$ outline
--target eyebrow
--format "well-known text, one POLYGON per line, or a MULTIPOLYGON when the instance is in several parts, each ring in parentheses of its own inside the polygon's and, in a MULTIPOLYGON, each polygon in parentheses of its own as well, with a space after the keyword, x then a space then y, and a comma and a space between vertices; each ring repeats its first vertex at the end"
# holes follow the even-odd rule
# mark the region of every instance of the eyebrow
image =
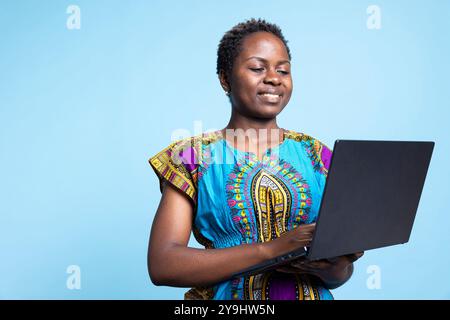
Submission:
MULTIPOLYGON (((244 60, 246 61, 251 59, 255 59, 260 60, 264 62, 265 62, 269 61, 261 57, 256 56, 252 56, 244 60)), ((290 64, 292 63, 288 60, 280 60, 282 61, 278 61, 277 64, 278 65, 282 64, 286 64, 286 63, 290 64)))

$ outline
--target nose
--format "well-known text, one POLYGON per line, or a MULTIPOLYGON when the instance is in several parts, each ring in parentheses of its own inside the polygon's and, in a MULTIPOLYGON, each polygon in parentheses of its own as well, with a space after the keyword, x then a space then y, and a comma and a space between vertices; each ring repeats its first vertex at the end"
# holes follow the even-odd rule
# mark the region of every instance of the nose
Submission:
POLYGON ((277 86, 281 84, 281 82, 280 75, 275 71, 270 69, 267 72, 263 82, 266 84, 271 84, 277 86))

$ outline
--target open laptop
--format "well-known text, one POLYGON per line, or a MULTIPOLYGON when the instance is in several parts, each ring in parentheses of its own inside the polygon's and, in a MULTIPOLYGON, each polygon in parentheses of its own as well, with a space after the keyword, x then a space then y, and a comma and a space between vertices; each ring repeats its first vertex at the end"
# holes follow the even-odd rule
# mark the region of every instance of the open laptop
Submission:
POLYGON ((304 247, 241 271, 232 277, 241 277, 261 273, 302 257, 309 260, 316 260, 335 257, 382 247, 405 243, 409 241, 410 236, 423 187, 434 147, 434 142, 391 141, 336 140, 333 150, 333 154, 316 224, 316 227, 310 247, 304 247))

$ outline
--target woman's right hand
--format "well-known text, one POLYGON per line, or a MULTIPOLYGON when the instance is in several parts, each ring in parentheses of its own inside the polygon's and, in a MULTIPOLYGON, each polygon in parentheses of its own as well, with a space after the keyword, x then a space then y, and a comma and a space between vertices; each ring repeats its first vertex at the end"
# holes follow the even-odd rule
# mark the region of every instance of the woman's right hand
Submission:
POLYGON ((272 258, 289 252, 303 247, 308 247, 311 243, 315 228, 316 224, 312 223, 313 224, 303 224, 291 230, 284 233, 279 237, 271 241, 263 243, 267 252, 268 258, 272 258))

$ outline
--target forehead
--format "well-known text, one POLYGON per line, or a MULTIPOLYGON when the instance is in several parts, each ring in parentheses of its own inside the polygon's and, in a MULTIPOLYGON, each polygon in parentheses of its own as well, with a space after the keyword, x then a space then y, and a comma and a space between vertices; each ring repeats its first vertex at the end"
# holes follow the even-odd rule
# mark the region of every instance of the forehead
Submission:
POLYGON ((256 32, 247 36, 242 40, 241 44, 241 48, 238 58, 246 60, 245 59, 252 56, 258 56, 269 60, 272 59, 284 59, 289 60, 288 54, 285 46, 283 42, 276 36, 268 32, 256 32))

